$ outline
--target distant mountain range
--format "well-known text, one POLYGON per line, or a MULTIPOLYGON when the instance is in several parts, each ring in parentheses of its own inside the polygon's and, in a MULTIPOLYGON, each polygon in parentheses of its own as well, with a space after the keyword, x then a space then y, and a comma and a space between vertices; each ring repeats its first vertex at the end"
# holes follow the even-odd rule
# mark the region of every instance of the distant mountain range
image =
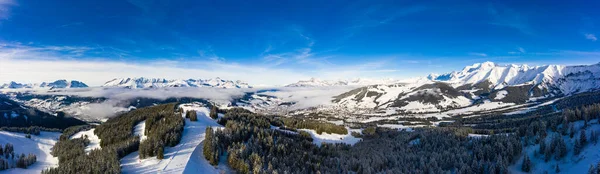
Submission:
POLYGON ((515 103, 523 103, 543 98, 550 98, 584 92, 596 91, 600 90, 600 64, 574 66, 552 65, 539 66, 517 65, 501 65, 491 62, 485 62, 466 66, 463 70, 440 75, 432 74, 421 80, 392 84, 372 85, 358 88, 339 95, 334 98, 333 102, 349 108, 388 108, 393 107, 401 110, 421 112, 435 112, 448 109, 464 107, 485 101, 492 102, 515 103))
POLYGON ((79 81, 72 80, 70 81, 64 80, 57 80, 53 82, 45 82, 37 84, 28 83, 18 83, 13 81, 9 83, 1 85, 0 89, 11 89, 30 88, 46 88, 50 89, 61 88, 85 88, 89 86, 84 83, 79 81))
POLYGON ((363 86, 367 85, 384 84, 391 84, 400 82, 399 80, 389 79, 373 79, 359 78, 351 80, 321 80, 317 78, 312 78, 308 80, 301 80, 295 83, 285 85, 285 87, 311 87, 332 86, 363 86))
POLYGON ((145 78, 141 77, 139 78, 117 78, 109 81, 102 85, 104 87, 123 87, 132 89, 147 88, 153 88, 176 87, 205 87, 228 88, 253 88, 247 83, 237 80, 238 81, 226 80, 219 78, 203 80, 204 79, 187 79, 189 80, 171 79, 172 80, 161 78, 145 78))

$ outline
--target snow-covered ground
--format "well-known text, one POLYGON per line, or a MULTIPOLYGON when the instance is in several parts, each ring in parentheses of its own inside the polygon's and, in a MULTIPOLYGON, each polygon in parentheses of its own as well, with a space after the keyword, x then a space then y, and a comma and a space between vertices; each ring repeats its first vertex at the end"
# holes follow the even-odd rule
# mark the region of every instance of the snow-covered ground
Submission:
POLYGON ((313 139, 313 143, 314 143, 319 146, 323 143, 343 143, 352 145, 356 143, 361 140, 361 138, 357 138, 351 135, 351 132, 356 132, 361 133, 361 129, 348 129, 348 134, 345 135, 332 133, 333 134, 325 133, 327 132, 322 132, 322 134, 318 134, 316 131, 309 129, 299 129, 299 131, 304 131, 309 133, 313 139))
POLYGON ((37 135, 32 135, 31 139, 24 137, 27 134, 2 131, 0 131, 0 144, 10 143, 14 145, 14 151, 19 154, 23 153, 27 154, 31 153, 37 155, 37 162, 30 166, 26 169, 15 168, 2 171, 0 173, 30 174, 39 174, 43 170, 50 167, 58 167, 58 158, 54 157, 50 154, 52 148, 56 142, 61 133, 55 132, 48 132, 42 131, 39 136, 37 135))
POLYGON ((90 142, 90 144, 89 145, 85 147, 85 152, 88 153, 92 150, 97 148, 101 149, 100 142, 100 140, 98 136, 94 134, 94 130, 96 129, 89 129, 91 130, 83 131, 79 132, 70 137, 70 139, 79 138, 84 137, 82 136, 87 135, 88 139, 90 142))
POLYGON ((145 120, 137 124, 134 128, 134 136, 139 136, 140 138, 140 142, 146 139, 148 137, 145 134, 145 120))
MULTIPOLYGON (((555 165, 559 164, 560 173, 586 173, 591 165, 597 165, 600 161, 600 143, 596 144, 589 141, 592 129, 600 133, 600 124, 598 124, 598 120, 590 120, 591 125, 587 128, 585 130, 588 140, 588 144, 584 147, 579 155, 574 155, 573 150, 574 141, 581 135, 579 130, 583 125, 583 121, 575 122, 574 127, 578 130, 572 139, 567 135, 562 137, 566 143, 568 152, 565 157, 558 161, 552 158, 546 163, 543 159, 543 155, 536 155, 533 153, 539 149, 539 144, 534 146, 528 146, 523 150, 523 154, 529 155, 533 165, 531 173, 543 173, 547 171, 549 173, 555 173, 555 165)), ((512 173, 525 173, 521 171, 523 156, 521 156, 516 163, 508 167, 512 173)), ((555 132, 549 132, 545 142, 550 142, 551 139, 555 132)))
MULTIPOLYGON (((187 118, 186 123, 180 143, 174 147, 167 147, 165 150, 165 158, 160 160, 153 157, 139 160, 139 153, 135 152, 126 156, 120 160, 122 169, 122 173, 219 173, 220 170, 224 170, 219 167, 215 168, 208 163, 203 156, 201 143, 204 139, 206 128, 210 126, 213 127, 222 127, 209 117, 209 109, 199 104, 184 104, 180 105, 185 111, 196 111, 198 116, 198 122, 189 121, 187 118)), ((142 123, 135 127, 142 127, 142 123)))
POLYGON ((532 107, 527 107, 523 109, 518 110, 507 113, 504 113, 504 115, 508 115, 521 114, 527 113, 538 109, 538 107, 544 106, 552 104, 557 101, 563 98, 557 98, 552 100, 551 100, 532 107))
POLYGON ((412 131, 413 128, 421 127, 425 127, 427 125, 411 125, 407 126, 400 124, 382 124, 377 126, 381 127, 385 127, 388 128, 401 130, 412 131))

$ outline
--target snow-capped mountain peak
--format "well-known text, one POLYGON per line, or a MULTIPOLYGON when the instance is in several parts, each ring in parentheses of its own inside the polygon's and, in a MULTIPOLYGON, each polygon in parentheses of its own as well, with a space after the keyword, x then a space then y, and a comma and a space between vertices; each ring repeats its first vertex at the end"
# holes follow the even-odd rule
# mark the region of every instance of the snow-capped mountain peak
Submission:
POLYGON ((308 80, 301 80, 295 83, 289 84, 285 86, 288 87, 310 87, 331 86, 362 86, 380 84, 391 84, 396 83, 399 81, 390 78, 384 79, 377 79, 359 78, 348 80, 323 80, 316 78, 313 77, 308 80))
POLYGON ((27 84, 23 83, 19 83, 12 81, 10 83, 1 85, 0 89, 10 89, 31 88, 47 88, 51 89, 60 88, 85 88, 89 86, 84 83, 79 81, 73 80, 69 81, 62 79, 61 80, 57 80, 53 82, 43 82, 38 84, 36 83, 31 83, 27 84))
POLYGON ((229 88, 251 88, 251 86, 244 82, 237 80, 238 81, 224 80, 220 78, 202 80, 204 79, 186 79, 188 80, 177 79, 153 78, 138 77, 136 78, 116 78, 105 83, 102 87, 124 87, 133 89, 142 88, 153 88, 176 87, 206 87, 229 88))

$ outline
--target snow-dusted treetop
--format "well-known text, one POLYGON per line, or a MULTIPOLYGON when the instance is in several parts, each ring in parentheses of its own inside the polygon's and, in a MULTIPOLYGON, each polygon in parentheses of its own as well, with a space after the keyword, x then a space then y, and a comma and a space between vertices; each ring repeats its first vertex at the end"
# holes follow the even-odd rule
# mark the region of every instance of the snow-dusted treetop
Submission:
POLYGON ((102 85, 104 87, 124 87, 133 89, 142 88, 152 88, 175 87, 206 87, 229 88, 252 88, 251 86, 244 82, 238 80, 236 81, 220 79, 221 78, 209 79, 205 80, 201 79, 189 79, 185 80, 177 79, 151 78, 138 77, 140 78, 117 78, 109 81, 102 85))

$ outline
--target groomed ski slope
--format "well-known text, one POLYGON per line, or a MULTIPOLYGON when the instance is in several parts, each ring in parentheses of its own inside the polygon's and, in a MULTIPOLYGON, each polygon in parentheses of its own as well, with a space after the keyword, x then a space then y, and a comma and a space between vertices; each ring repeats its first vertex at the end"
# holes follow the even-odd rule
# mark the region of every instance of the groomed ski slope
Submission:
POLYGON ((0 173, 19 174, 39 174, 43 170, 50 167, 58 167, 58 158, 54 157, 50 154, 52 148, 56 142, 61 133, 55 132, 40 132, 40 135, 31 135, 31 139, 24 137, 27 134, 2 131, 0 131, 0 142, 3 146, 6 143, 10 143, 14 145, 15 155, 23 153, 27 154, 31 153, 37 155, 37 162, 30 166, 26 169, 16 168, 0 171, 0 173))
MULTIPOLYGON (((122 169, 122 173, 207 173, 220 173, 218 169, 212 166, 203 157, 201 142, 205 139, 205 131, 207 127, 222 127, 214 120, 209 117, 209 109, 197 104, 183 104, 179 106, 186 111, 196 111, 198 116, 198 121, 194 122, 187 119, 182 136, 181 142, 174 147, 166 147, 165 152, 164 159, 159 160, 154 157, 140 160, 138 152, 131 153, 120 160, 122 169)), ((138 134, 143 136, 143 130, 138 134)))

